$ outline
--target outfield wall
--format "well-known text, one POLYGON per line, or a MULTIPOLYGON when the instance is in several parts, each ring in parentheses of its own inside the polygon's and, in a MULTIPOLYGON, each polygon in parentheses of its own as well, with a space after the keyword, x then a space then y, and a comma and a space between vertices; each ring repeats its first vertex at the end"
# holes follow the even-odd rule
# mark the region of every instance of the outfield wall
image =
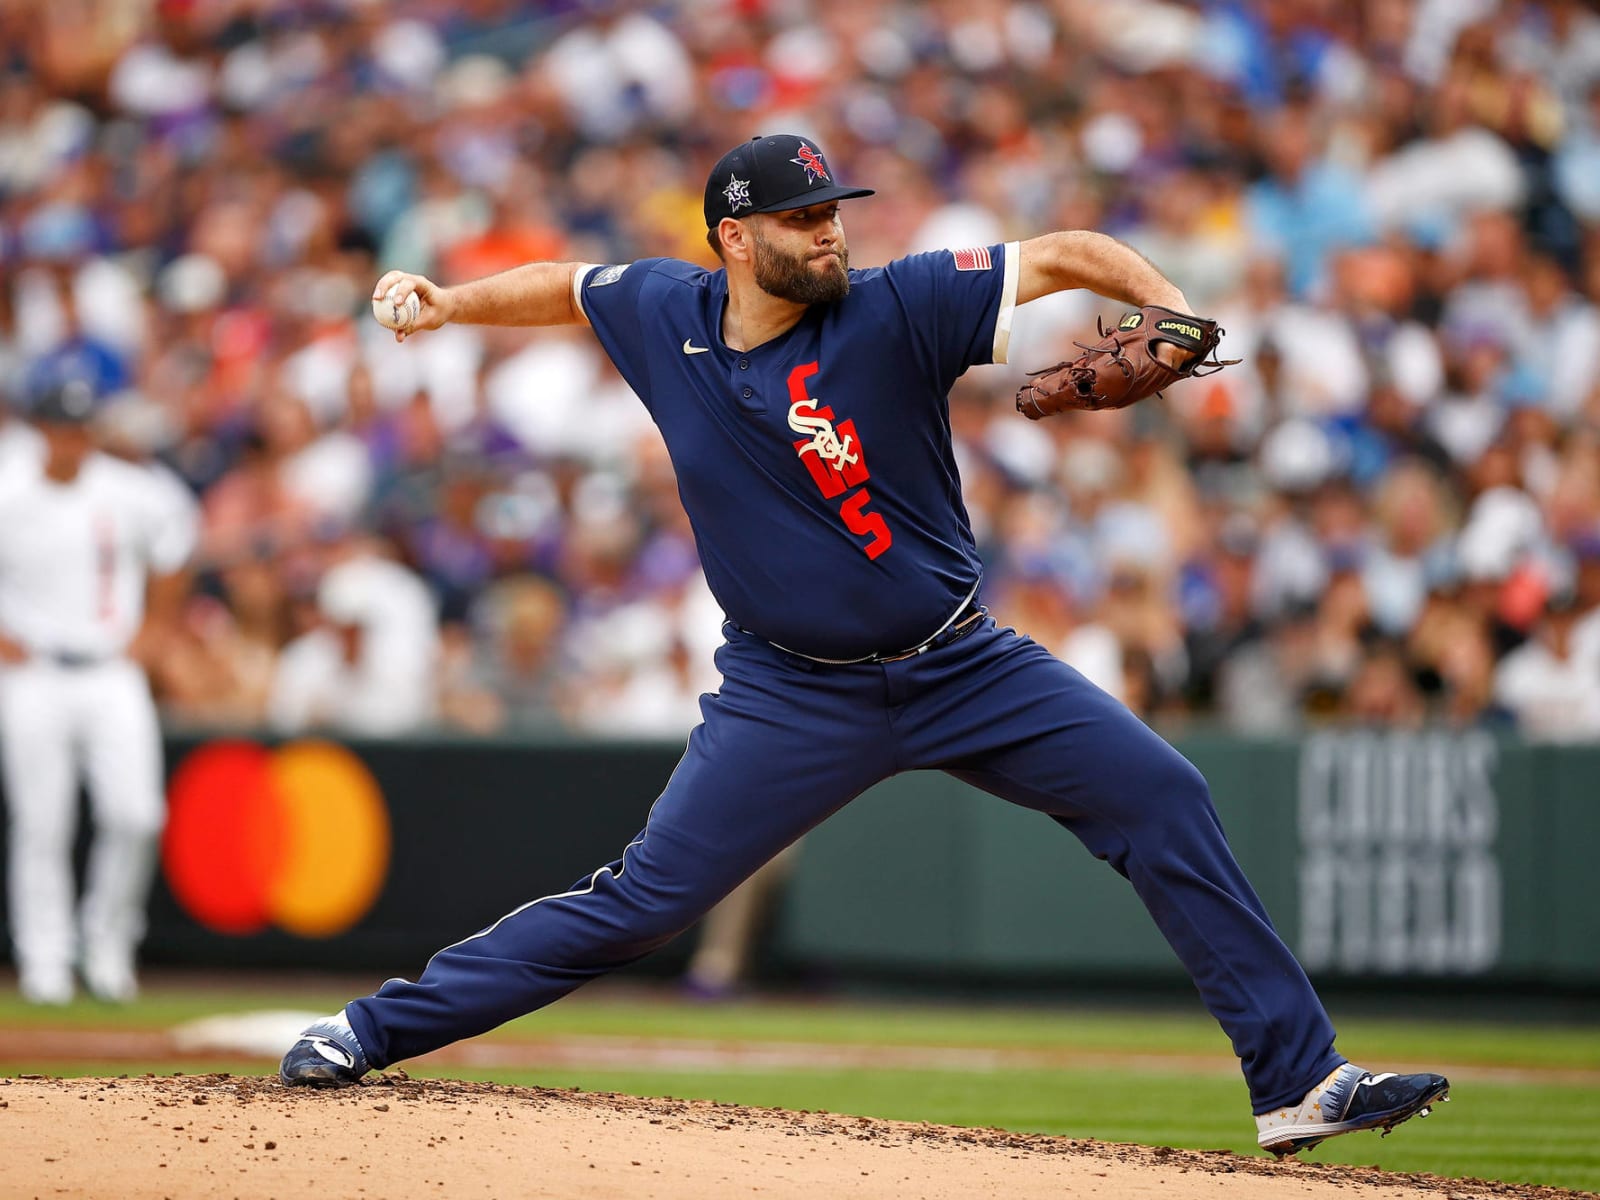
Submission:
MULTIPOLYGON (((146 954, 154 962, 412 970, 431 952, 533 897, 565 890, 614 857, 636 833, 681 748, 656 744, 440 740, 352 743, 345 749, 172 737, 173 811, 146 954)), ((1234 847, 1277 924, 1315 977, 1600 987, 1600 920, 1589 884, 1600 839, 1600 747, 1531 746, 1484 734, 1325 733, 1290 742, 1190 736, 1177 744, 1206 773, 1234 847)), ((1075 977, 1176 980, 1181 972, 1126 884, 1048 818, 1009 806, 940 774, 919 772, 884 783, 807 837, 770 949, 776 961, 840 974, 948 974, 965 978, 1075 977)))

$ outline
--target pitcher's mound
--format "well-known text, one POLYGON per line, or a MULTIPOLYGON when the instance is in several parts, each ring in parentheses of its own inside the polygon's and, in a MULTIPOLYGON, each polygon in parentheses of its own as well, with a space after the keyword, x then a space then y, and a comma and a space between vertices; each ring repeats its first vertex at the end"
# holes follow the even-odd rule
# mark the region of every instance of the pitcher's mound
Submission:
POLYGON ((794 1200, 966 1200, 986 1196, 1046 1200, 1069 1196, 1186 1198, 1352 1200, 1351 1186, 1383 1200, 1514 1195, 1554 1200, 1578 1193, 1239 1156, 718 1104, 408 1078, 396 1070, 356 1088, 327 1092, 283 1088, 274 1077, 205 1076, 120 1079, 0 1078, 0 1196, 56 1197, 417 1197, 615 1197, 630 1200, 719 1200, 730 1197, 794 1200))

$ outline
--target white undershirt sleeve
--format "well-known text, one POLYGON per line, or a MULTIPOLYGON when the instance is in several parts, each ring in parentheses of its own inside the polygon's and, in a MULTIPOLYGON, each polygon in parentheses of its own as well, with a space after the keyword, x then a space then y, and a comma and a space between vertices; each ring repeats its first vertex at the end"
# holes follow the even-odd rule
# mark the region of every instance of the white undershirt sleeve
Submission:
POLYGON ((597 268, 598 264, 585 263, 580 265, 573 277, 573 296, 575 308, 587 322, 588 316, 583 303, 583 284, 588 275, 597 268))
POLYGON ((1008 363, 1009 342, 1019 282, 1020 259, 1020 242, 1013 241, 1005 244, 1003 248, 1004 265, 1000 303, 995 322, 992 361, 997 364, 1008 363))

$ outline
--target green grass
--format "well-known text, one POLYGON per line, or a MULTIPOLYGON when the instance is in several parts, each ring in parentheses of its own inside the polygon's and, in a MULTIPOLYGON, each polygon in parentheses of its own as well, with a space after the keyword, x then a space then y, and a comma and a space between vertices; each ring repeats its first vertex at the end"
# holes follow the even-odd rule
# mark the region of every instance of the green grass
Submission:
MULTIPOLYGON (((495 1074, 499 1082, 713 1099, 754 1105, 829 1110, 915 1121, 984 1126, 1145 1144, 1257 1153, 1243 1085, 1229 1080, 1185 1074, 1128 1076, 1070 1069, 981 1075, 941 1071, 884 1070, 702 1076, 656 1072, 552 1071, 495 1074)), ((1533 1089, 1503 1085, 1475 1084, 1454 1089, 1455 1098, 1421 1123, 1413 1121, 1386 1138, 1364 1133, 1328 1143, 1307 1157, 1320 1161, 1370 1164, 1397 1171, 1419 1171, 1593 1189, 1600 1185, 1600 1156, 1593 1133, 1600 1125, 1600 1091, 1570 1087, 1533 1089)))
MULTIPOLYGON (((1213 1055, 1232 1062, 1231 1048, 1213 1020, 1196 1004, 1191 1012, 1154 1011, 1119 1014, 1097 1009, 872 1005, 745 1004, 717 1007, 679 1003, 640 1004, 576 996, 504 1027, 510 1036, 546 1037, 557 1033, 613 1036, 706 1037, 769 1041, 1010 1048, 1026 1047, 1145 1054, 1213 1055)), ((1358 1018, 1339 1021, 1341 1049, 1364 1060, 1399 1059, 1506 1066, 1600 1069, 1600 1026, 1406 1020, 1358 1018)))
MULTIPOLYGON (((1205 1014, 928 1005, 752 1003, 709 1007, 600 992, 571 998, 496 1035, 512 1040, 563 1035, 669 1037, 862 1045, 1027 1048, 1141 1056, 1136 1070, 1082 1065, 998 1071, 933 1069, 657 1070, 417 1071, 511 1083, 699 1098, 1185 1147, 1255 1151, 1246 1095, 1223 1038, 1205 1014)), ((1374 1067, 1391 1060, 1457 1066, 1452 1099, 1425 1122, 1412 1121, 1385 1140, 1367 1133, 1329 1142, 1309 1156, 1316 1160, 1600 1190, 1600 1084, 1557 1077, 1506 1080, 1487 1071, 1494 1067, 1600 1070, 1600 1028, 1596 1027, 1358 1018, 1341 1022, 1341 1049, 1374 1067)), ((125 1011, 83 1002, 48 1014, 0 996, 0 1027, 83 1025, 155 1028, 218 1012, 281 1007, 331 1012, 343 998, 323 992, 157 989, 125 1011)), ((172 1070, 159 1064, 73 1064, 71 1074, 113 1075, 172 1070)), ((264 1074, 266 1063, 219 1062, 184 1066, 186 1073, 214 1070, 264 1074)), ((62 1073, 61 1063, 0 1063, 0 1073, 62 1073)))
MULTIPOLYGON (((715 1007, 677 1002, 652 1003, 574 996, 540 1013, 512 1022, 502 1031, 510 1038, 537 1038, 558 1035, 680 1037, 836 1044, 1038 1049, 1148 1055, 1212 1056, 1230 1065, 1234 1060, 1226 1038, 1197 1002, 1191 1010, 1156 1009, 1118 1013, 1071 1007, 980 1007, 925 1004, 836 1004, 752 1003, 715 1007)), ((1342 1049, 1366 1062, 1393 1059, 1536 1068, 1552 1067, 1600 1070, 1600 1025, 1529 1025, 1517 1023, 1356 1017, 1340 1021, 1342 1049)))
POLYGON ((129 1005, 114 1006, 101 1003, 82 995, 70 1005, 61 1007, 43 1007, 24 1004, 14 991, 0 991, 0 1029, 85 1027, 92 1028, 163 1029, 190 1020, 227 1013, 240 1013, 272 1008, 327 1012, 336 1011, 350 996, 319 989, 299 990, 264 988, 248 989, 165 986, 146 987, 139 1000, 129 1005))
MULTIPOLYGON (((1157 1009, 1117 1013, 1066 1006, 965 1006, 938 1004, 748 1002, 713 1006, 592 988, 504 1027, 499 1035, 517 1039, 559 1036, 677 1037, 863 1045, 904 1045, 1071 1050, 1148 1054, 1209 1055, 1231 1062, 1229 1043, 1196 1001, 1191 1011, 1157 1009)), ((1339 1019, 1341 1050, 1362 1061, 1376 1063, 1388 1059, 1522 1067, 1555 1067, 1600 1070, 1600 1023, 1591 1025, 1354 1017, 1339 1019)), ((350 995, 320 987, 308 990, 157 987, 129 1007, 111 1008, 84 998, 63 1009, 23 1005, 13 992, 0 992, 0 1028, 116 1025, 136 1029, 164 1028, 203 1016, 272 1008, 335 1012, 350 995)))

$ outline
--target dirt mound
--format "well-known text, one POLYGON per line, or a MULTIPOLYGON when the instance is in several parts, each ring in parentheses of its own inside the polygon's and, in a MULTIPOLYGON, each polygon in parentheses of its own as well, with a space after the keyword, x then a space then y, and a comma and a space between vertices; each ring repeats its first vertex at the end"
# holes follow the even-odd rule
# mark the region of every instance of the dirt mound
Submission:
POLYGON ((397 1070, 354 1088, 328 1092, 283 1089, 273 1077, 219 1075, 106 1079, 0 1078, 0 1197, 276 1197, 613 1197, 700 1200, 754 1196, 784 1200, 958 1200, 1003 1195, 1012 1200, 1089 1196, 1277 1200, 1290 1192, 1310 1200, 1366 1194, 1387 1200, 1505 1197, 1572 1200, 1581 1193, 1203 1152, 720 1104, 409 1078, 397 1070))

